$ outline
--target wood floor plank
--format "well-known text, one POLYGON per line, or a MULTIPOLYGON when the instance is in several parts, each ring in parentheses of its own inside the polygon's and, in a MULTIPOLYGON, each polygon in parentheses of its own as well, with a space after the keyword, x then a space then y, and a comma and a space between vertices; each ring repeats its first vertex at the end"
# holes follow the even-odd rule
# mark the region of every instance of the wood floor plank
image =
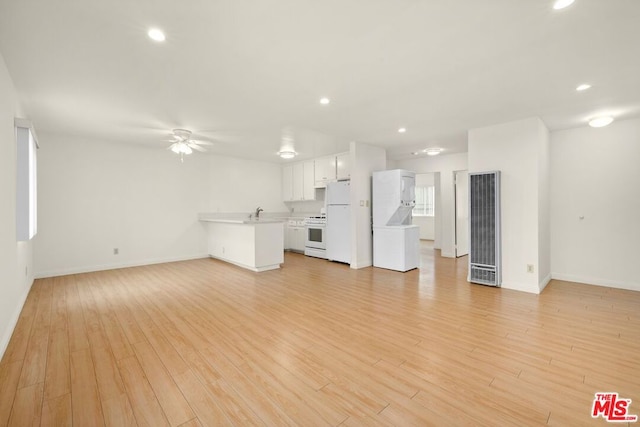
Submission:
POLYGON ((192 371, 188 370, 175 378, 176 382, 196 414, 198 419, 203 425, 207 426, 230 425, 230 421, 221 408, 217 404, 216 400, 198 380, 196 376, 192 371))
POLYGON ((41 282, 33 283, 31 290, 28 295, 15 328, 13 332, 9 343, 0 363, 1 364, 24 360, 33 324, 34 324, 37 307, 41 289, 42 289, 41 282))
POLYGON ((51 317, 52 291, 53 290, 52 279, 47 279, 41 284, 42 288, 39 298, 33 325, 26 352, 24 362, 30 369, 23 369, 18 387, 21 388, 40 383, 44 383, 46 367, 49 338, 49 332, 51 317))
POLYGON ((118 365, 126 390, 128 396, 132 406, 136 421, 139 426, 168 426, 170 425, 150 384, 141 367, 136 357, 132 356, 118 361, 118 365))
POLYGON ((0 364, 0 426, 7 425, 11 413, 20 377, 23 364, 22 360, 0 364))
POLYGON ((102 401, 102 405, 105 421, 105 425, 108 427, 130 427, 138 426, 128 397, 125 393, 118 396, 102 401))
POLYGON ((52 310, 45 377, 44 399, 50 401, 57 397, 70 394, 71 393, 70 374, 70 357, 68 339, 67 316, 67 307, 65 291, 61 278, 54 278, 52 310))
POLYGON ((211 364, 233 388, 266 425, 284 425, 293 426, 297 424, 280 408, 276 401, 270 398, 243 372, 227 358, 227 356, 216 347, 211 346, 200 351, 207 363, 211 364))
POLYGON ((74 423, 78 425, 88 425, 97 426, 104 425, 104 421, 98 391, 94 367, 90 351, 87 349, 70 353, 71 365, 72 410, 74 423))
POLYGON ((163 410, 172 426, 177 426, 186 422, 195 417, 194 413, 187 402, 182 393, 171 377, 151 346, 146 342, 140 342, 134 345, 136 355, 145 373, 147 378, 157 397, 163 410))
POLYGON ((36 384, 18 389, 15 398, 8 426, 24 427, 31 426, 39 426, 41 422, 43 397, 43 383, 36 383, 36 384))
POLYGON ((77 277, 72 275, 64 277, 65 298, 67 305, 67 319, 69 352, 73 352, 90 348, 89 344, 80 297, 77 286, 77 277))
POLYGON ((73 426, 72 408, 71 393, 70 393, 47 400, 44 400, 42 411, 42 419, 41 426, 57 426, 61 427, 66 426, 70 427, 73 426))

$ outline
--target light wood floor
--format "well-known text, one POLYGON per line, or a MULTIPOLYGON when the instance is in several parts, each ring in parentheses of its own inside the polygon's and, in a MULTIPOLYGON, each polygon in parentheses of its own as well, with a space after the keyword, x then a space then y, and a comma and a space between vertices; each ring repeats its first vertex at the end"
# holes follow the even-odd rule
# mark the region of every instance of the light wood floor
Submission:
POLYGON ((630 413, 640 415, 640 293, 553 281, 540 296, 466 283, 466 260, 443 259, 427 246, 423 247, 423 269, 402 274, 379 269, 350 270, 347 266, 289 253, 281 270, 256 274, 209 259, 36 280, 0 366, 0 425, 152 426, 285 425, 448 425, 607 425, 603 419, 590 419, 594 392, 611 391, 633 400, 630 413))

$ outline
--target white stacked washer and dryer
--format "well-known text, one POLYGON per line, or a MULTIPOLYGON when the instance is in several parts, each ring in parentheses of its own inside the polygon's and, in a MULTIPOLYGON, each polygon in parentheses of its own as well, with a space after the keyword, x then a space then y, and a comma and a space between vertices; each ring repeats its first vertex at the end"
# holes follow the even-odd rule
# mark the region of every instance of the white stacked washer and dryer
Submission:
POLYGON ((415 172, 397 169, 373 173, 372 186, 373 230, 373 266, 404 272, 418 267, 420 251, 419 240, 419 227, 412 224, 412 212, 415 205, 415 172))

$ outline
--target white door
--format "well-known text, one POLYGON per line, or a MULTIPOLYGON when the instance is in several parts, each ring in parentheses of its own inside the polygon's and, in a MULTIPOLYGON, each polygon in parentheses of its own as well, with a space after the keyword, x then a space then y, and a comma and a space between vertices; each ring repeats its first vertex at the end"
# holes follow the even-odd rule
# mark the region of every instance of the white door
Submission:
POLYGON ((455 201, 456 223, 455 229, 456 231, 456 257, 460 257, 468 254, 469 250, 469 230, 468 187, 468 171, 455 171, 455 201))

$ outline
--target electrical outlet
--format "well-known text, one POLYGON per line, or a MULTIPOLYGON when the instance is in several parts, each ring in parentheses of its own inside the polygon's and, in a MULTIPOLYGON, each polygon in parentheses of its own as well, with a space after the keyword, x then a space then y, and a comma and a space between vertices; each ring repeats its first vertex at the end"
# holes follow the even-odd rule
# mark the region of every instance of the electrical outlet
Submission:
POLYGON ((365 204, 367 208, 368 206, 369 208, 370 202, 369 204, 369 200, 366 200, 365 204))
POLYGON ((119 253, 119 249, 118 248, 114 248, 113 250, 113 254, 116 255, 120 254, 119 253))
POLYGON ((532 264, 527 264, 527 273, 534 273, 534 265, 532 264))
POLYGON ((28 266, 25 266, 25 277, 29 276, 28 275, 28 266))
POLYGON ((364 200, 360 200, 360 206, 363 207, 364 207, 364 200))

